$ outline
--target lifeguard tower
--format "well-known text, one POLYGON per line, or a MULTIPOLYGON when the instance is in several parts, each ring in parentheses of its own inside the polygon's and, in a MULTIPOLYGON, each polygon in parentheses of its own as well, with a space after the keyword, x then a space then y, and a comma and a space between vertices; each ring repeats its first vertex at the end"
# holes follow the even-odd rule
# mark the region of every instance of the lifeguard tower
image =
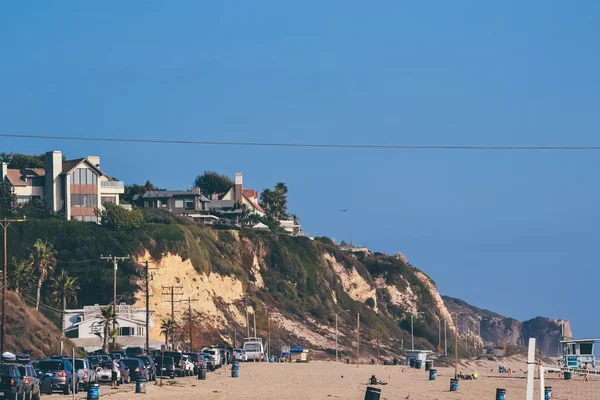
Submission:
POLYGON ((562 367, 569 368, 583 368, 587 362, 589 368, 596 368, 596 362, 594 352, 594 348, 595 344, 600 342, 600 339, 571 339, 567 340, 562 340, 561 342, 562 358, 561 356, 562 363, 562 367))

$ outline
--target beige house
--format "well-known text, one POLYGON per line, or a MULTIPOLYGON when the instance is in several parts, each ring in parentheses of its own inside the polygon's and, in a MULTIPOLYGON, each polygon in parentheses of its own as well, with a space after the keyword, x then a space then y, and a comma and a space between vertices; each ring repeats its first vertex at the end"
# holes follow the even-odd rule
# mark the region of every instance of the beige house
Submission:
POLYGON ((95 210, 100 209, 104 203, 111 202, 119 204, 120 194, 124 193, 124 182, 114 180, 105 174, 100 168, 100 158, 96 156, 64 161, 61 151, 46 152, 45 159, 45 168, 8 169, 6 162, 1 164, 1 181, 10 183, 13 188, 18 203, 25 203, 36 198, 46 202, 50 210, 56 212, 63 211, 67 220, 75 219, 81 221, 98 222, 95 210))
POLYGON ((251 213, 255 213, 261 216, 265 216, 265 212, 259 204, 259 194, 257 191, 243 188, 243 174, 238 172, 235 177, 235 185, 228 192, 221 196, 219 196, 219 200, 232 200, 236 203, 240 203, 246 206, 251 213))

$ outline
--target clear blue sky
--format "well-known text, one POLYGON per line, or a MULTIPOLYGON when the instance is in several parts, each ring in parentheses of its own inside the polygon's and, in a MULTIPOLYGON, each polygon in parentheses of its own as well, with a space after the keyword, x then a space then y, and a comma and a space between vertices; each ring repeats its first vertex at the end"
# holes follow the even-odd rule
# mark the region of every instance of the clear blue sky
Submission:
MULTIPOLYGON (((596 1, 462 1, 412 2, 390 1, 276 1, 135 1, 6 3, 0 15, 0 132, 9 133, 201 140, 403 144, 599 145, 600 57, 598 50, 600 3, 596 1)), ((128 183, 150 180, 163 188, 188 188, 196 174, 208 168, 231 175, 242 170, 246 187, 259 190, 284 180, 290 188, 290 208, 300 216, 307 232, 368 245, 371 249, 392 253, 400 251, 435 280, 441 292, 522 320, 539 315, 570 318, 576 336, 599 336, 598 302, 599 152, 518 152, 400 151, 248 148, 66 142, 0 138, 0 150, 36 153, 59 148, 72 158, 93 154, 101 156, 103 169, 128 183)))

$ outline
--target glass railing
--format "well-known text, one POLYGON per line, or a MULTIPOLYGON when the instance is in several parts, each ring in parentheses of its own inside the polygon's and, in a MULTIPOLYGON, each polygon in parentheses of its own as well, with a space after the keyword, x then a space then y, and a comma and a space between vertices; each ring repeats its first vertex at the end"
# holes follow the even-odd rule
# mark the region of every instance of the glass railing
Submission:
POLYGON ((109 187, 120 188, 124 188, 124 183, 121 181, 101 181, 101 187, 109 187))

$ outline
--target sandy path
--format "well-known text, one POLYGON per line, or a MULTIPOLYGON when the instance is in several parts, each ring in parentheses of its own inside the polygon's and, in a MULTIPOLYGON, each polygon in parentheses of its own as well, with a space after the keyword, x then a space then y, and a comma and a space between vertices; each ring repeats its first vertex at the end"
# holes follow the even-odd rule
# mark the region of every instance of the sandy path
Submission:
MULTIPOLYGON (((381 399, 404 399, 410 394, 410 400, 475 400, 494 399, 496 387, 501 387, 507 390, 507 399, 525 399, 525 374, 519 373, 510 377, 481 369, 478 381, 460 381, 459 392, 449 392, 449 380, 453 373, 453 368, 438 368, 438 380, 429 381, 427 373, 423 370, 414 370, 393 366, 348 365, 329 362, 311 362, 307 364, 288 364, 248 363, 240 365, 240 378, 226 377, 223 368, 213 373, 209 373, 206 381, 199 381, 194 378, 181 378, 176 380, 177 385, 160 387, 148 384, 147 395, 138 395, 147 400, 180 400, 194 398, 227 399, 282 399, 289 400, 322 399, 363 399, 366 388, 365 382, 373 374, 380 379, 390 383, 381 387, 382 391, 381 399)), ((591 382, 584 384, 579 376, 570 381, 559 380, 557 374, 547 374, 546 384, 553 387, 554 400, 575 400, 600 399, 600 379, 591 378, 591 382)), ((112 400, 123 400, 138 396, 131 393, 113 393, 108 398, 112 400)), ((102 394, 111 393, 108 388, 102 386, 102 394)), ((540 398, 536 388, 536 400, 540 398)))

